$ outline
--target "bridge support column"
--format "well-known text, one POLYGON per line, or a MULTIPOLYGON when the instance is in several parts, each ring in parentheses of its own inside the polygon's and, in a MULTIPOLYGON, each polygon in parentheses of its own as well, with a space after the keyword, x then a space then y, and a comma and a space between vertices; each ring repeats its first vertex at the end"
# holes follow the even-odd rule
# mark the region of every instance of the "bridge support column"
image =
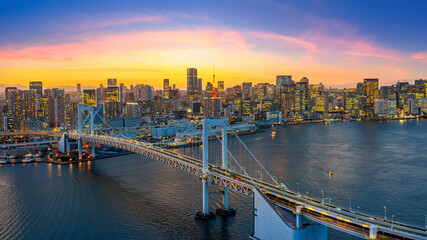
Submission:
POLYGON ((296 217, 296 226, 298 229, 302 227, 302 216, 301 211, 303 207, 304 206, 298 205, 296 208, 296 213, 295 211, 296 217))
POLYGON ((371 225, 370 228, 369 239, 377 239, 378 226, 374 225, 371 225))
POLYGON ((95 144, 96 143, 92 142, 92 154, 91 154, 93 159, 94 158, 96 157, 95 148, 95 144))
MULTIPOLYGON (((227 146, 228 148, 227 140, 227 136, 228 132, 227 127, 227 121, 225 118, 224 121, 222 125, 222 163, 221 167, 226 170, 228 169, 228 153, 227 146)), ((223 187, 223 208, 216 209, 216 214, 224 216, 231 216, 236 214, 236 210, 235 209, 231 209, 229 208, 228 197, 228 189, 227 187, 223 187)))
POLYGON ((203 186, 203 195, 202 212, 197 212, 196 215, 196 219, 205 220, 207 220, 212 219, 216 217, 215 214, 209 211, 209 200, 208 179, 208 169, 209 165, 208 160, 209 153, 208 152, 208 140, 209 142, 208 136, 209 138, 208 132, 209 128, 207 125, 207 119, 203 119, 203 168, 203 172, 200 177, 201 177, 203 186))
POLYGON ((78 139, 78 157, 80 161, 83 157, 82 154, 82 140, 80 139, 78 139))

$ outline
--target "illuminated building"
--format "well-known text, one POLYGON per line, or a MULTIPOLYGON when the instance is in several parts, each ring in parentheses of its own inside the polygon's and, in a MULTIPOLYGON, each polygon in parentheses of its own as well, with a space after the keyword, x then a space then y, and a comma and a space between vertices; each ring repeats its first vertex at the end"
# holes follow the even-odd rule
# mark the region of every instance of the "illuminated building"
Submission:
POLYGON ((15 124, 14 123, 14 119, 11 117, 4 117, 4 121, 3 125, 4 129, 4 132, 15 132, 15 127, 14 129, 15 124))
POLYGON ((251 99, 244 99, 242 102, 242 106, 241 110, 242 114, 241 114, 243 117, 248 116, 251 114, 252 110, 252 104, 250 100, 251 99))
POLYGON ((357 83, 357 92, 360 92, 358 93, 364 94, 364 83, 357 83))
POLYGON ((109 79, 107 81, 107 87, 116 87, 117 85, 117 79, 113 78, 109 79))
POLYGON ((104 104, 104 117, 107 119, 115 119, 120 117, 120 103, 117 101, 105 101, 104 104))
POLYGON ((421 111, 423 114, 427 114, 427 98, 422 98, 420 104, 421 111))
POLYGON ((105 101, 115 101, 119 102, 119 89, 116 85, 116 87, 107 87, 106 91, 105 92, 105 101))
POLYGON ((412 115, 416 115, 419 114, 419 104, 418 99, 414 98, 410 98, 408 102, 408 107, 409 111, 408 113, 412 115))
POLYGON ((427 80, 419 79, 420 80, 415 80, 415 85, 424 85, 425 87, 424 86, 425 90, 425 95, 427 98, 427 80))
POLYGON ((387 112, 389 116, 396 116, 397 114, 397 104, 395 99, 391 99, 387 100, 387 112))
POLYGON ((281 85, 286 84, 291 84, 293 83, 292 76, 290 75, 277 75, 276 78, 276 88, 280 88, 281 85))
POLYGON ((218 81, 217 92, 218 90, 218 95, 220 98, 224 98, 225 93, 224 82, 225 81, 218 81))
POLYGON ((378 79, 364 79, 364 86, 363 84, 364 92, 364 96, 366 96, 367 106, 367 113, 368 117, 372 117, 373 114, 374 102, 377 98, 378 100, 378 79))
POLYGON ((197 99, 198 87, 197 69, 195 68, 187 68, 187 94, 189 98, 189 99, 193 100, 197 99))
POLYGON ((350 88, 348 89, 344 89, 344 108, 346 112, 346 113, 350 113, 352 115, 358 115, 359 113, 359 105, 358 100, 361 93, 357 91, 358 90, 354 88, 350 88))
POLYGON ((142 101, 147 101, 147 102, 151 101, 151 100, 153 96, 153 90, 151 86, 147 85, 140 85, 140 91, 139 93, 141 102, 142 101))
POLYGON ((169 83, 169 79, 164 79, 163 88, 163 98, 168 99, 170 99, 170 94, 171 88, 169 83))
POLYGON ((170 99, 175 100, 175 101, 179 99, 179 90, 177 89, 174 89, 170 90, 170 99))
POLYGON ((242 91, 243 99, 251 99, 252 97, 252 82, 243 82, 242 85, 242 91))
POLYGON ((41 96, 43 93, 43 89, 42 82, 37 81, 33 81, 29 83, 29 89, 31 90, 35 90, 37 95, 41 96))
POLYGON ((48 108, 49 126, 52 127, 61 127, 65 122, 65 94, 64 89, 52 88, 54 89, 46 89, 45 91, 46 95, 48 98, 48 108))
POLYGON ((316 96, 315 99, 314 111, 323 114, 328 112, 328 96, 324 94, 323 94, 316 96))
POLYGON ((287 113, 294 111, 295 107, 295 84, 291 83, 293 84, 282 84, 279 89, 279 106, 282 112, 287 113))
POLYGON ((386 101, 383 99, 377 99, 375 100, 374 101, 374 114, 378 116, 379 115, 384 115, 386 112, 386 101))
POLYGON ((385 100, 393 98, 392 99, 396 98, 395 97, 394 88, 394 86, 381 86, 379 92, 379 98, 385 100))
POLYGON ((138 103, 134 102, 128 102, 127 104, 126 102, 125 112, 125 116, 128 117, 136 117, 140 118, 141 116, 141 107, 138 103))
POLYGON ((97 105, 96 94, 96 90, 92 89, 84 89, 83 92, 83 104, 88 105, 86 106, 91 106, 96 107, 97 105))
POLYGON ((271 111, 272 109, 273 102, 272 99, 268 98, 267 98, 263 100, 260 100, 261 110, 262 111, 271 111))
POLYGON ((220 98, 216 97, 217 98, 205 97, 203 103, 203 112, 205 117, 214 117, 219 118, 221 113, 220 102, 220 98))
POLYGON ((210 97, 211 97, 213 89, 213 87, 212 83, 208 82, 207 83, 205 90, 205 96, 210 97))
POLYGON ((202 94, 202 78, 198 78, 197 81, 197 90, 196 95, 199 96, 202 94))

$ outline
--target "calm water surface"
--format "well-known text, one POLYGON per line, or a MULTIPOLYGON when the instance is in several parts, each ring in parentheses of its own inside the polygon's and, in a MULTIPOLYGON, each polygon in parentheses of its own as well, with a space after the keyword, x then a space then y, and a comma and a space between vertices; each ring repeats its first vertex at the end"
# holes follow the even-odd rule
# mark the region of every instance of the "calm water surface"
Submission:
MULTIPOLYGON (((205 222, 194 221, 194 216, 201 206, 202 186, 197 177, 148 158, 133 154, 89 163, 62 166, 42 163, 0 166, 0 239, 247 239, 248 234, 252 232, 252 198, 232 192, 230 196, 230 205, 237 209, 237 216, 205 222)), ((389 219, 393 213, 395 220, 420 226, 424 225, 424 214, 427 210, 427 121, 412 120, 404 122, 359 122, 275 127, 258 134, 243 136, 242 139, 272 174, 292 185, 295 189, 314 197, 321 197, 321 190, 332 199, 332 203, 347 208, 351 197, 352 209, 360 207, 359 211, 383 217, 385 205, 389 219), (336 173, 331 180, 327 174, 331 169, 336 173), (275 138, 270 134, 276 130, 275 138)), ((355 239, 348 235, 330 230, 328 239, 355 239)), ((213 196, 210 203, 213 208, 220 206, 220 196, 213 196)), ((220 188, 212 185, 212 192, 220 188)))

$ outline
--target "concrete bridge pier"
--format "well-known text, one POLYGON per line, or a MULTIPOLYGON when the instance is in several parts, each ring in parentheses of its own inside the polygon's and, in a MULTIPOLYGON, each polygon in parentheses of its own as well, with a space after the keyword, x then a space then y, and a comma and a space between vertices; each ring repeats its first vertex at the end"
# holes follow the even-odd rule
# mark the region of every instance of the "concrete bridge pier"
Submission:
POLYGON ((377 239, 378 226, 372 225, 370 227, 369 239, 377 239))

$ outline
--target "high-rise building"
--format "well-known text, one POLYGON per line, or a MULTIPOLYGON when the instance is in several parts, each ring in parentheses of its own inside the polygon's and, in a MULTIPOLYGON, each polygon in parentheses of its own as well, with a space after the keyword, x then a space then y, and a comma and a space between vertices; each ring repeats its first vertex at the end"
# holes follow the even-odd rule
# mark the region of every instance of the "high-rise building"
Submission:
POLYGON ((96 94, 96 90, 94 89, 84 89, 83 92, 83 104, 88 105, 86 106, 91 106, 96 107, 97 105, 96 94))
POLYGON ((107 87, 116 87, 117 85, 117 79, 113 78, 111 78, 107 80, 107 87))
POLYGON ((218 95, 220 98, 224 98, 225 94, 224 81, 218 81, 217 90, 218 95))
POLYGON ((104 117, 107 119, 115 119, 120 117, 120 103, 117 101, 106 101, 105 100, 103 110, 104 108, 104 117))
POLYGON ((242 95, 243 99, 251 99, 252 97, 252 82, 243 82, 242 85, 242 95))
POLYGON ((190 99, 197 99, 198 86, 197 69, 195 68, 187 68, 187 94, 190 99))
POLYGON ((276 78, 276 88, 279 88, 281 85, 286 84, 291 84, 293 83, 292 76, 290 75, 277 75, 276 78))
POLYGON ((344 108, 345 112, 350 114, 353 115, 358 115, 359 113, 359 103, 358 101, 361 94, 361 93, 356 90, 358 89, 352 88, 347 88, 349 89, 344 89, 344 108))
POLYGON ((364 92, 364 83, 357 83, 357 92, 358 92, 363 94, 364 92))
POLYGON ((389 116, 393 116, 397 115, 397 106, 396 99, 391 99, 387 100, 387 112, 389 116))
POLYGON ((419 113, 419 103, 417 98, 411 98, 410 100, 409 98, 408 104, 409 114, 414 115, 420 114, 419 113))
POLYGON ((374 101, 374 114, 378 116, 379 115, 384 115, 386 112, 386 101, 383 99, 377 99, 375 100, 374 101))
POLYGON ((370 79, 366 78, 365 80, 364 78, 363 90, 364 88, 364 96, 366 96, 367 106, 367 113, 368 117, 372 117, 373 115, 374 106, 374 102, 377 98, 378 100, 378 88, 379 80, 376 78, 370 79))
POLYGON ((209 117, 214 117, 219 118, 221 113, 220 102, 220 98, 205 97, 203 103, 203 108, 204 116, 208 118, 209 117))
POLYGON ((142 109, 140 105, 138 103, 134 102, 130 102, 126 103, 125 111, 124 115, 127 117, 136 117, 140 118, 141 116, 142 109))
POLYGON ((29 89, 31 90, 35 90, 37 95, 40 96, 44 93, 43 92, 42 82, 38 81, 33 81, 29 83, 29 89))
POLYGON ((427 114, 427 98, 422 98, 421 100, 420 107, 421 111, 423 114, 427 114))
POLYGON ((170 98, 170 92, 171 88, 170 86, 169 79, 164 79, 163 88, 163 98, 168 99, 170 98))
POLYGON ((105 101, 115 101, 119 102, 119 87, 115 86, 116 87, 107 87, 107 89, 105 91, 105 101))
POLYGON ((197 94, 199 97, 202 93, 202 78, 198 78, 197 81, 197 94))
POLYGON ((54 89, 46 89, 45 91, 46 95, 48 98, 48 108, 49 126, 52 127, 60 127, 64 125, 65 123, 65 94, 64 89, 52 88, 54 89))

